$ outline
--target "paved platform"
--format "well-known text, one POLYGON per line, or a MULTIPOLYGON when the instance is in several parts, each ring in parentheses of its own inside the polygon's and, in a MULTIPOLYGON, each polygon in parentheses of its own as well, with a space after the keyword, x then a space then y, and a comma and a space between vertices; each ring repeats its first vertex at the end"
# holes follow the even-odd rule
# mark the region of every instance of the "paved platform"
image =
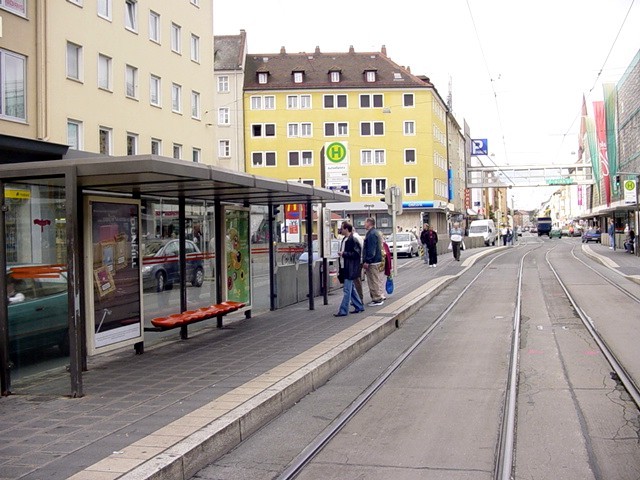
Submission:
POLYGON ((241 317, 224 329, 206 328, 186 341, 174 341, 146 349, 145 354, 135 356, 131 348, 91 359, 88 372, 83 375, 85 396, 77 400, 44 393, 68 388, 68 375, 46 376, 35 380, 34 388, 42 394, 16 395, 0 399, 0 414, 3 442, 0 448, 0 479, 113 479, 188 478, 307 394, 320 386, 340 369, 395 330, 402 322, 482 256, 500 251, 503 247, 466 250, 461 262, 452 261, 451 254, 440 255, 438 268, 427 268, 420 258, 404 263, 395 281, 396 290, 381 307, 368 307, 364 313, 338 318, 333 317, 341 300, 341 290, 332 294, 327 305, 317 298, 314 311, 309 311, 307 302, 247 319, 241 317))
POLYGON ((634 254, 627 253, 624 249, 611 249, 604 245, 597 243, 582 244, 582 249, 585 254, 591 258, 601 263, 613 271, 630 280, 640 284, 640 257, 634 254))

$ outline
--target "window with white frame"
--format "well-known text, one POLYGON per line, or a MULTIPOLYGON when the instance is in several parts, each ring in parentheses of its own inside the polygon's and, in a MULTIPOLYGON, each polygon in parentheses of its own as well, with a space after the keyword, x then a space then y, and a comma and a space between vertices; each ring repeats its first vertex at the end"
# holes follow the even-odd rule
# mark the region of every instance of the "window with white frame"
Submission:
POLYGON ((438 152, 436 152, 438 151, 434 152, 434 165, 435 165, 439 168, 446 171, 447 167, 446 158, 438 152))
POLYGON ((329 137, 335 136, 336 134, 336 127, 335 123, 331 122, 324 124, 324 136, 329 137))
POLYGON ((361 165, 382 165, 386 163, 385 156, 385 151, 381 149, 369 150, 370 149, 361 150, 361 165))
POLYGON ((435 102, 433 102, 433 110, 437 118, 441 120, 443 123, 445 120, 445 110, 439 103, 435 102))
POLYGON ((276 132, 276 128, 275 124, 252 124, 251 129, 252 137, 275 137, 276 132))
POLYGON ((0 0, 0 7, 8 11, 12 12, 21 16, 26 17, 27 10, 27 6, 26 4, 27 0, 0 0))
POLYGON ((82 80, 81 76, 82 70, 82 46, 75 44, 71 42, 67 42, 66 69, 67 78, 78 80, 82 80))
POLYGON ((312 137, 313 133, 312 132, 312 124, 308 122, 302 122, 304 123, 300 123, 300 137, 307 138, 308 138, 312 137))
POLYGON ((181 27, 173 22, 171 25, 171 50, 177 53, 181 53, 181 27))
POLYGON ((112 59, 106 55, 98 54, 98 88, 112 91, 112 59))
POLYGON ((313 151, 289 151, 288 156, 288 165, 292 167, 297 166, 313 166, 313 151))
POLYGON ((230 120, 230 109, 227 107, 220 107, 218 110, 218 125, 230 125, 231 121, 230 120))
POLYGON ((199 148, 195 148, 195 146, 192 150, 192 161, 195 163, 201 163, 201 149, 199 148))
POLYGON ((330 74, 330 81, 333 83, 339 83, 340 81, 340 71, 331 71, 330 74))
POLYGON ((68 119, 67 124, 67 143, 70 149, 77 150, 82 150, 82 122, 80 121, 68 119))
POLYGON ((338 122, 337 125, 337 136, 348 136, 348 123, 346 122, 338 122))
POLYGON ((174 159, 181 159, 182 157, 182 146, 183 145, 174 143, 172 147, 172 155, 174 159))
POLYGON ((416 150, 414 149, 405 149, 404 152, 404 163, 407 164, 415 164, 416 162, 416 150))
POLYGON ((299 97, 296 95, 288 95, 287 98, 287 109, 299 109, 299 97))
POLYGON ((221 158, 230 158, 231 156, 231 145, 230 140, 219 140, 218 145, 218 157, 221 158))
POLYGON ((268 96, 264 96, 264 110, 275 110, 275 96, 271 95, 266 95, 268 96))
POLYGON ((406 107, 413 107, 415 106, 414 101, 414 94, 412 93, 406 93, 404 94, 403 95, 403 106, 406 107))
POLYGON ((327 109, 338 108, 348 108, 348 101, 347 103, 348 98, 346 94, 338 94, 334 95, 323 95, 323 107, 327 109))
POLYGON ((289 123, 287 126, 287 134, 288 138, 294 138, 299 137, 299 124, 297 123, 289 123))
POLYGON ((361 136, 380 136, 384 135, 384 122, 361 122, 360 127, 360 132, 361 136))
POLYGON ((251 156, 252 160, 252 167, 276 167, 276 152, 252 152, 251 156))
POLYGON ((360 108, 384 108, 384 94, 360 94, 360 108))
POLYGON ((151 141, 151 154, 156 155, 161 155, 162 153, 162 140, 156 138, 152 138, 151 141))
POLYGON ((125 78, 126 92, 126 96, 130 98, 138 98, 138 69, 135 67, 126 64, 125 69, 125 78))
POLYGON ((112 0, 97 0, 97 15, 102 18, 111 21, 112 17, 112 0))
POLYGON ((154 106, 161 106, 161 78, 154 75, 150 75, 150 104, 154 106))
POLYGON ((258 75, 258 83, 261 84, 266 84, 268 79, 268 73, 264 72, 259 72, 258 75))
POLYGON ((99 126, 99 153, 105 155, 112 155, 112 129, 107 127, 99 126))
POLYGON ((263 100, 262 96, 254 96, 250 97, 250 106, 251 110, 261 110, 263 109, 262 104, 263 104, 263 100))
POLYGON ((303 83, 304 76, 304 72, 298 71, 297 71, 293 73, 294 83, 303 83))
POLYGON ((161 36, 160 19, 160 14, 151 10, 149 13, 149 39, 154 42, 159 43, 161 39, 160 34, 161 36))
POLYGON ((365 72, 365 81, 369 83, 372 83, 376 81, 376 71, 374 70, 369 70, 365 72))
POLYGON ((300 95, 300 109, 311 109, 311 95, 305 94, 304 95, 300 95))
POLYGON ((138 15, 137 6, 138 8, 137 0, 125 0, 125 27, 129 30, 137 32, 138 28, 138 15))
POLYGON ((360 193, 362 196, 366 196, 374 194, 373 193, 373 179, 367 178, 362 178, 360 184, 360 193))
POLYGON ((435 124, 433 127, 433 135, 435 140, 439 143, 443 145, 445 145, 445 143, 446 139, 444 134, 435 124))
POLYGON ((434 190, 436 195, 444 198, 448 198, 448 184, 438 179, 435 179, 435 181, 434 190))
POLYGON ((173 83, 171 91, 172 91, 172 111, 180 114, 182 110, 181 105, 181 92, 182 88, 181 85, 173 83))
POLYGON ((195 91, 192 91, 191 96, 191 114, 192 118, 196 119, 200 119, 201 114, 200 103, 200 93, 195 91))
POLYGON ((0 117, 5 119, 26 120, 26 94, 27 90, 26 77, 26 57, 0 49, 0 117))
POLYGON ((415 135, 415 121, 404 121, 403 124, 403 129, 404 135, 408 136, 412 136, 415 135))
POLYGON ((138 135, 134 133, 127 132, 126 139, 126 147, 127 155, 137 155, 138 151, 138 135))
POLYGON ((217 91, 220 93, 227 93, 230 91, 229 84, 229 76, 225 75, 221 75, 217 77, 217 91))
POLYGON ((375 180, 375 192, 377 195, 384 194, 386 189, 387 181, 386 179, 382 178, 378 178, 376 179, 375 180))
POLYGON ((404 190, 404 194, 408 196, 412 196, 417 195, 417 178, 415 177, 408 177, 404 179, 405 186, 404 190))
POLYGON ((191 60, 195 62, 200 62, 200 39, 197 35, 191 34, 191 60))

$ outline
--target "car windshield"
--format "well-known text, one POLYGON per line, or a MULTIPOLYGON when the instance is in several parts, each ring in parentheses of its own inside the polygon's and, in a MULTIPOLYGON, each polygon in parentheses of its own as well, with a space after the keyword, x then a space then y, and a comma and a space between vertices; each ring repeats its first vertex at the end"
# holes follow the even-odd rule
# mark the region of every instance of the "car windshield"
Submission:
MULTIPOLYGON (((401 242, 407 242, 411 241, 411 237, 410 234, 404 233, 397 233, 396 236, 396 241, 401 242)), ((393 235, 389 235, 388 237, 387 235, 387 241, 393 241, 393 235)))
POLYGON ((472 233, 483 233, 487 231, 487 226, 481 225, 477 225, 475 226, 471 226, 469 230, 471 234, 472 233))
POLYGON ((157 253, 164 245, 165 243, 161 241, 153 241, 146 243, 144 247, 144 255, 147 256, 153 255, 157 253))

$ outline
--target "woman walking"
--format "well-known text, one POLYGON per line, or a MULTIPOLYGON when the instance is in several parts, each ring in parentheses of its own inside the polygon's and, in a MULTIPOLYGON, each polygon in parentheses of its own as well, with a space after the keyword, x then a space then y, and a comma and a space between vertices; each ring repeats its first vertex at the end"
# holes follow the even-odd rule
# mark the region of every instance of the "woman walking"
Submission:
POLYGON ((455 222, 449 232, 452 246, 453 255, 456 261, 460 261, 460 252, 462 244, 463 238, 463 231, 460 227, 459 223, 455 222))
POLYGON ((432 228, 429 224, 425 223, 423 227, 420 238, 423 245, 425 261, 426 264, 428 256, 428 263, 430 268, 435 268, 437 264, 437 247, 438 237, 436 232, 432 228))

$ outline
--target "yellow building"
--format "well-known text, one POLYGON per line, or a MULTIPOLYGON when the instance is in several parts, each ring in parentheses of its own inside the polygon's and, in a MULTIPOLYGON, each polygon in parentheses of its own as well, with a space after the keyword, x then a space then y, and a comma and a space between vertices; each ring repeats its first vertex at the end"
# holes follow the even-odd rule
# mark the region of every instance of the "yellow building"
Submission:
POLYGON ((402 190, 404 212, 397 223, 406 228, 418 227, 430 214, 437 218, 442 229, 446 228, 446 215, 448 200, 448 183, 446 106, 428 78, 414 75, 388 58, 384 46, 381 52, 356 53, 352 47, 347 53, 322 53, 317 47, 313 53, 288 54, 283 48, 279 54, 248 54, 246 63, 244 97, 245 127, 245 159, 247 172, 292 181, 299 181, 319 186, 348 190, 352 198, 351 204, 341 204, 338 211, 349 217, 361 228, 367 215, 376 216, 383 231, 390 232, 391 226, 386 205, 380 201, 388 187, 395 185, 402 190), (337 162, 327 160, 325 152, 333 151, 333 146, 346 153, 344 160, 337 162))
POLYGON ((215 157, 214 140, 205 112, 212 106, 215 87, 212 80, 213 64, 213 6, 211 0, 182 0, 170 2, 154 2, 147 0, 50 1, 38 0, 15 0, 0 4, 4 29, 0 45, 0 54, 17 64, 15 70, 16 91, 21 90, 25 114, 16 116, 0 112, 0 129, 7 135, 67 145, 72 149, 114 155, 151 153, 194 161, 212 163, 215 157))

